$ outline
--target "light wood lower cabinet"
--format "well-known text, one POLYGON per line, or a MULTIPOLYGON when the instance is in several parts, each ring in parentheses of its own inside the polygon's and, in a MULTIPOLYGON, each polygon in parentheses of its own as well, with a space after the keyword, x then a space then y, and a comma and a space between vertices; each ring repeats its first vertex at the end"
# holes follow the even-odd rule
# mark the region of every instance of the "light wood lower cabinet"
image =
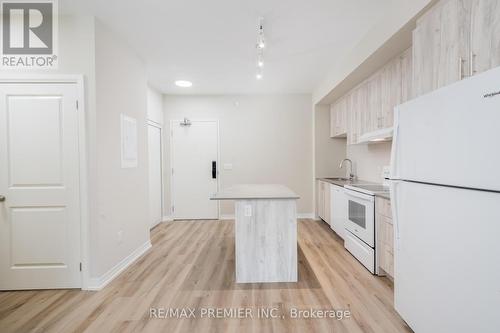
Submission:
POLYGON ((324 204, 325 200, 324 195, 324 182, 318 180, 316 183, 316 212, 319 218, 323 219, 324 213, 324 204))
POLYGON ((331 197, 330 184, 324 181, 318 180, 317 183, 317 215, 323 220, 329 224, 331 224, 331 207, 330 203, 331 201, 331 197))
POLYGON ((394 232, 391 211, 390 200, 377 197, 375 205, 375 214, 377 229, 377 261, 379 269, 379 275, 388 275, 393 278, 394 276, 394 232))

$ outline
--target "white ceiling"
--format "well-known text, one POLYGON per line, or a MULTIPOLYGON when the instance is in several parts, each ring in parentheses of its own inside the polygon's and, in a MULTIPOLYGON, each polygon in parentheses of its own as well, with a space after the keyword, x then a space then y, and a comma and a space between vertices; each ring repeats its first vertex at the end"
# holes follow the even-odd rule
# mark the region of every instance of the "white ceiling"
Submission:
POLYGON ((163 0, 59 0, 60 7, 63 12, 68 12, 94 15, 132 46, 146 64, 150 84, 165 93, 174 94, 241 94, 264 93, 311 93, 331 65, 343 57, 381 17, 392 0, 163 0), (266 41, 264 76, 263 80, 256 80, 256 55, 257 19, 260 15, 264 17, 266 41), (193 81, 193 87, 181 89, 175 86, 174 81, 180 79, 193 81))

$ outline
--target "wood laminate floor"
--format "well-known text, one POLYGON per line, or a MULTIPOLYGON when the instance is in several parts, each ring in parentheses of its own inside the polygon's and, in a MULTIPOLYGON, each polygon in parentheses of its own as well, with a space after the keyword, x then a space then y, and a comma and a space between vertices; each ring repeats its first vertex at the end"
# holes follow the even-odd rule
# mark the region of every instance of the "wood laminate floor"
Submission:
POLYGON ((105 288, 98 292, 71 290, 0 292, 0 332, 253 332, 399 332, 411 332, 394 310, 392 285, 387 279, 373 276, 345 250, 341 239, 332 232, 324 222, 300 219, 298 227, 299 257, 299 283, 259 284, 235 284, 234 271, 234 226, 232 221, 181 221, 161 224, 152 231, 152 248, 105 288), (298 309, 350 310, 351 316, 342 320, 332 319, 294 319, 289 316, 293 308, 298 309), (230 309, 250 308, 255 318, 232 318, 228 319, 200 318, 200 310, 215 307, 230 309), (195 308, 197 318, 160 319, 150 318, 150 308, 195 308), (271 319, 256 318, 257 308, 275 308, 280 317, 271 319))

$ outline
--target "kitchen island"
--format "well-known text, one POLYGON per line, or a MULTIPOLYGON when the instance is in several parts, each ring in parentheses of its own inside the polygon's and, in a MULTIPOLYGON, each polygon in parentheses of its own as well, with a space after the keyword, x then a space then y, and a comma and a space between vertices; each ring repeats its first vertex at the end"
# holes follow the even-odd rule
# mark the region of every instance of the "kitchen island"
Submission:
POLYGON ((235 200, 235 241, 236 283, 244 283, 297 282, 298 278, 297 265, 297 222, 296 201, 300 197, 285 186, 272 184, 254 185, 249 184, 230 187, 215 194, 211 200, 235 200))

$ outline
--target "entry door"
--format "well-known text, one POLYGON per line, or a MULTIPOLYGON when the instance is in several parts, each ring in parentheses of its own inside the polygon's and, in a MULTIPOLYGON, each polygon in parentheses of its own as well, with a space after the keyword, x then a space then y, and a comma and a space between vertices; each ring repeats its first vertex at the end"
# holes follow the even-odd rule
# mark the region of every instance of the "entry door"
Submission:
POLYGON ((26 84, 0 84, 0 196, 0 280, 0 290, 30 289, 81 288, 80 255, 79 157, 77 108, 76 103, 77 89, 75 84, 26 84))
POLYGON ((171 121, 172 133, 172 191, 173 215, 174 219, 218 219, 218 203, 209 199, 217 191, 218 129, 218 123, 214 121, 192 121, 187 125, 181 121, 171 121))
POLYGON ((162 193, 162 139, 161 141, 162 133, 161 128, 155 125, 149 124, 148 127, 148 138, 149 146, 148 144, 149 156, 149 192, 150 214, 150 227, 153 227, 162 221, 162 202, 163 198, 162 193))

